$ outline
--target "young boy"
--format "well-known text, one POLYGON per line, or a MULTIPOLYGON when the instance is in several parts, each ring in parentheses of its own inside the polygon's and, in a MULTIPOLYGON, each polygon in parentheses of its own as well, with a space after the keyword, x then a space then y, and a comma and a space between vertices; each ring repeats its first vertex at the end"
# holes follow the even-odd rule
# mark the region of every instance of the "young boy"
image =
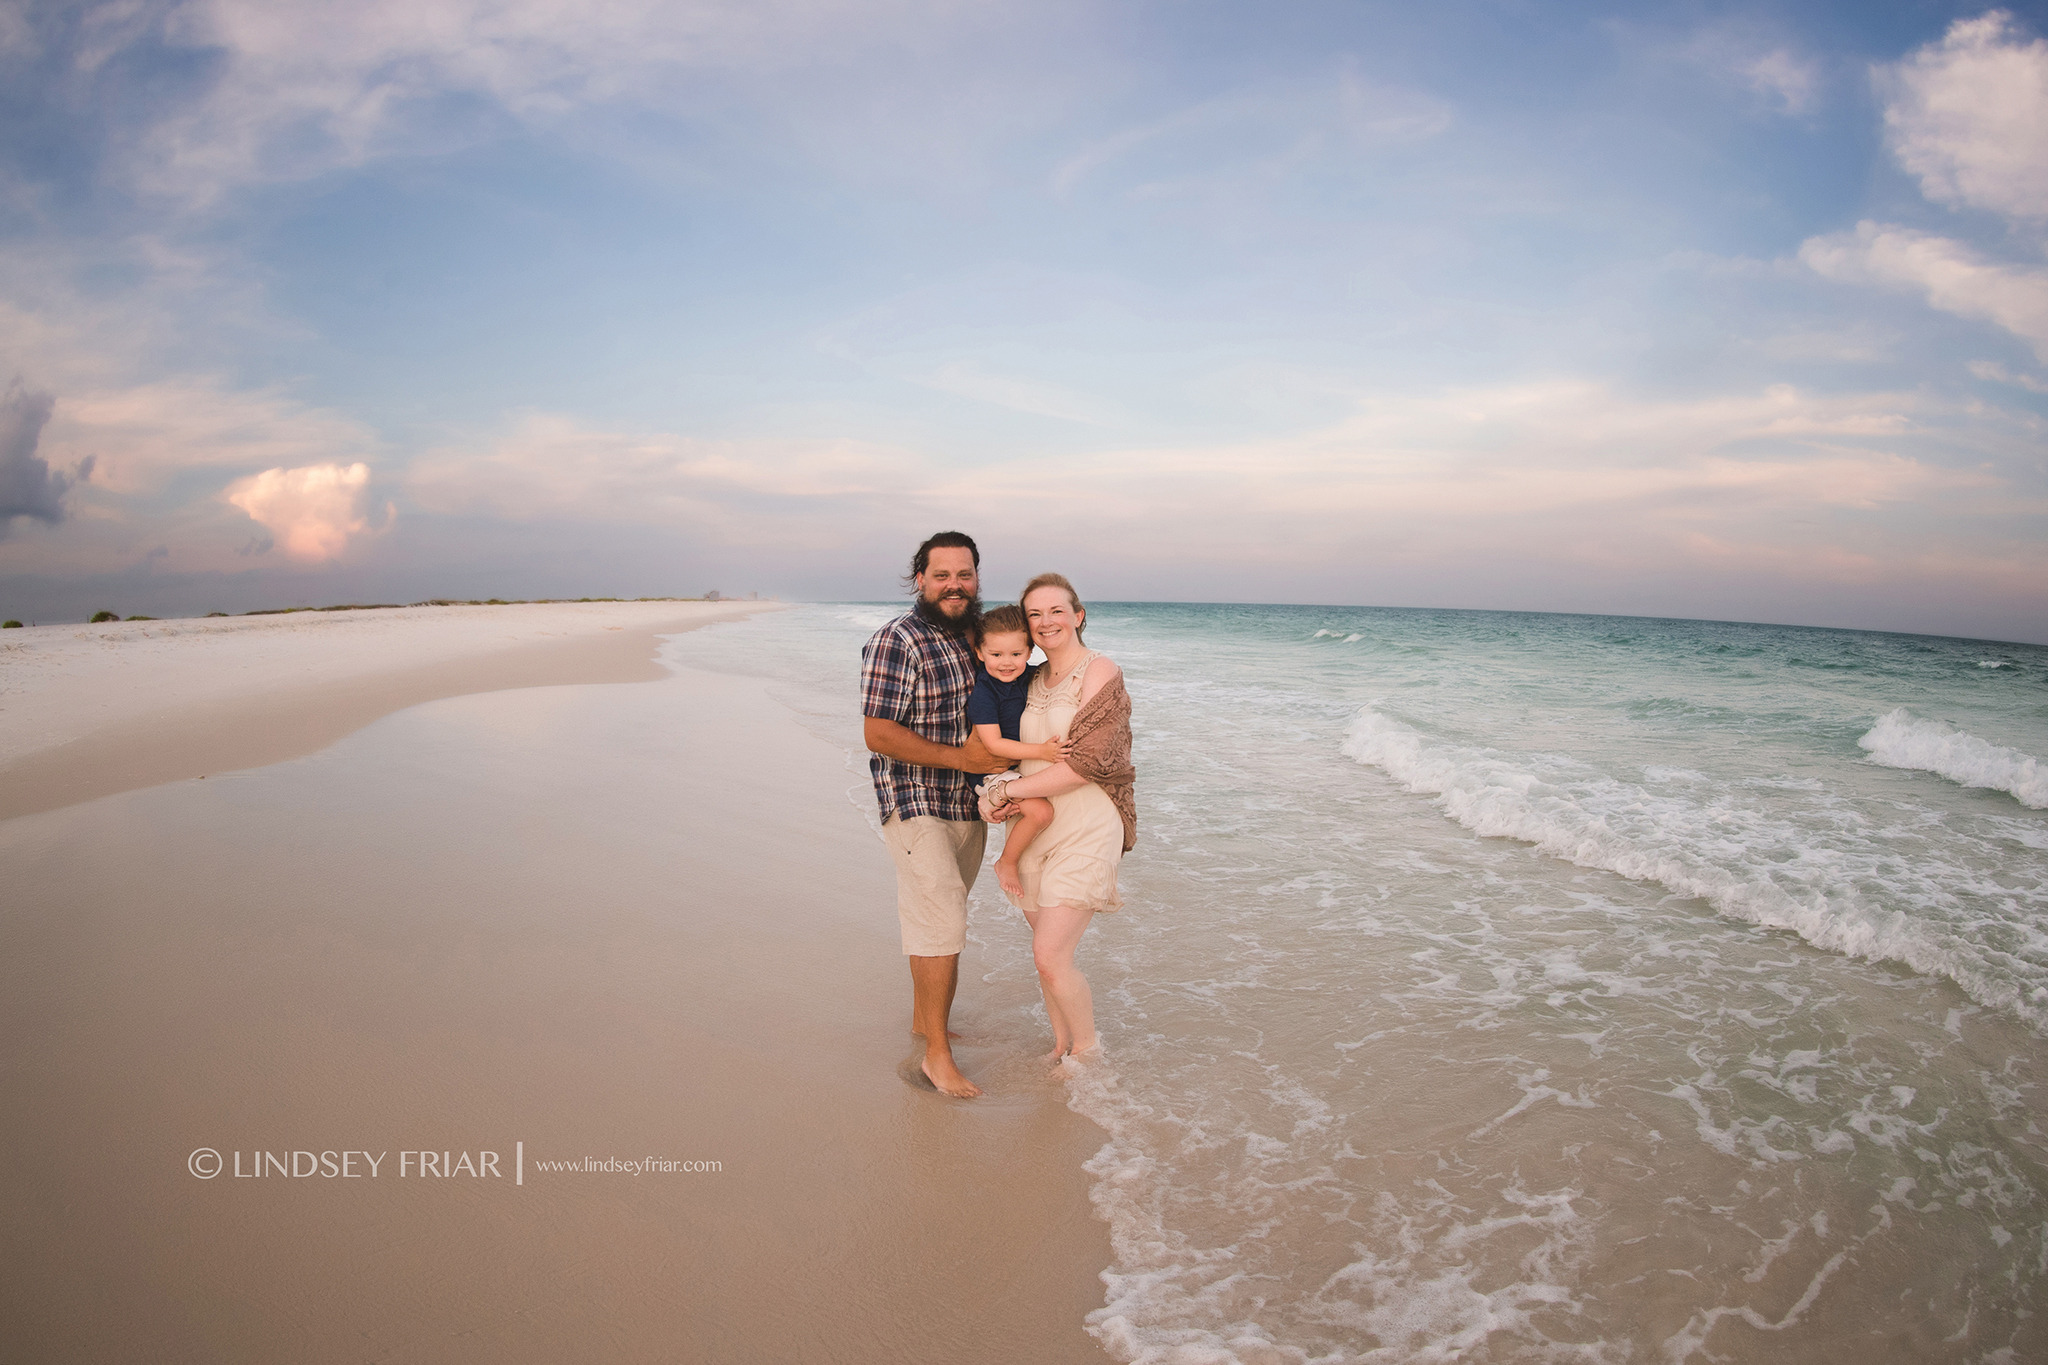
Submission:
MULTIPOLYGON (((982 619, 976 651, 982 665, 967 706, 967 717, 974 733, 995 756, 1012 760, 1037 759, 1056 764, 1064 758, 1064 747, 1058 737, 1041 744, 1020 743, 1020 721, 1026 705, 1033 668, 1028 664, 1032 646, 1022 609, 1007 604, 986 613, 982 619)), ((1017 866, 1020 855, 1053 818, 1052 804, 1044 798, 1024 798, 1016 802, 1021 818, 1011 826, 995 869, 1002 889, 1014 898, 1023 894, 1017 866)))

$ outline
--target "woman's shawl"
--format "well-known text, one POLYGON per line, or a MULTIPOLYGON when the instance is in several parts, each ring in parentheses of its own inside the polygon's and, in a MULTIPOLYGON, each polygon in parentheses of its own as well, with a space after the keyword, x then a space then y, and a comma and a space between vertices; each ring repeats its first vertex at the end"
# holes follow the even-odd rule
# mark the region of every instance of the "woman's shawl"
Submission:
POLYGON ((1128 852, 1136 841, 1135 771, 1132 763, 1131 704, 1121 673, 1100 688, 1075 714, 1067 737, 1070 743, 1066 761, 1071 770, 1103 789, 1116 807, 1124 826, 1123 851, 1128 852))

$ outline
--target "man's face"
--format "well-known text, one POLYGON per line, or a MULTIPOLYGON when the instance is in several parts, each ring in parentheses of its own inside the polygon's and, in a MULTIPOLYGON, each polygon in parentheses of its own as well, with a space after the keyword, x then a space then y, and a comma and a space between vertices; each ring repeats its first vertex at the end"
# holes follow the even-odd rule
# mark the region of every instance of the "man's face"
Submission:
POLYGON ((964 547, 942 546, 930 550, 925 571, 916 578, 920 597, 950 619, 958 619, 964 616, 978 599, 978 576, 972 553, 964 547))

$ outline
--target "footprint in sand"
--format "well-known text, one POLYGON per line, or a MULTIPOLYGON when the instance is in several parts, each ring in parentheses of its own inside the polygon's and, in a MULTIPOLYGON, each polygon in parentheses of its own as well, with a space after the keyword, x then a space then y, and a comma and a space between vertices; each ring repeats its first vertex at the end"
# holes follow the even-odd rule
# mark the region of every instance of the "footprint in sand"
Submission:
POLYGON ((929 1094, 938 1094, 937 1089, 923 1072, 921 1065, 923 1054, 921 1049, 898 1065, 897 1069, 899 1076, 906 1085, 929 1094))

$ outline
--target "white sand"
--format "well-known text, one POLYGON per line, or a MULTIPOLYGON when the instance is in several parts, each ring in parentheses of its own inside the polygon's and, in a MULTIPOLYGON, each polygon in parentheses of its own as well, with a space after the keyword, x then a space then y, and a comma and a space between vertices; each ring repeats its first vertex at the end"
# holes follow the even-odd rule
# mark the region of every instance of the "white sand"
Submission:
POLYGON ((20 629, 0 633, 0 820, 171 781, 267 765, 320 749, 383 715, 434 699, 509 688, 656 679, 655 636, 778 607, 772 603, 643 602, 427 607, 20 629))
MULTIPOLYGON (((0 1065, 10 1084, 0 1135, 0 1275, 10 1287, 6 1355, 27 1360, 277 1361, 841 1361, 856 1365, 1082 1365, 1105 1358, 1081 1328, 1111 1253, 1079 1165, 1103 1140, 1031 1059, 1045 1044, 1024 1018, 1030 982, 993 983, 970 948, 955 1019, 963 1062, 991 1094, 968 1104, 910 1088, 898 1075, 914 1052, 889 860, 867 825, 858 757, 815 738, 754 679, 664 671, 657 682, 499 691, 409 707, 306 757, 0 820, 0 1065), (197 1148, 239 1153, 384 1152, 378 1178, 196 1178, 186 1163, 197 1148), (401 1151, 497 1152, 497 1177, 399 1175, 401 1151), (547 1173, 539 1160, 648 1157, 719 1162, 712 1172, 547 1173), (524 1142, 524 1184, 504 1164, 524 1142)), ((313 657, 348 668, 318 624, 270 634, 272 677, 301 677, 313 657)), ((192 658, 175 636, 127 656, 192 658)), ((1023 933, 1002 910, 983 933, 1023 933)))
POLYGON ((775 604, 668 602, 416 607, 20 628, 0 633, 0 765, 149 713, 204 702, 229 702, 312 683, 349 681, 538 643, 570 641, 630 629, 638 633, 687 621, 725 619, 775 604))

